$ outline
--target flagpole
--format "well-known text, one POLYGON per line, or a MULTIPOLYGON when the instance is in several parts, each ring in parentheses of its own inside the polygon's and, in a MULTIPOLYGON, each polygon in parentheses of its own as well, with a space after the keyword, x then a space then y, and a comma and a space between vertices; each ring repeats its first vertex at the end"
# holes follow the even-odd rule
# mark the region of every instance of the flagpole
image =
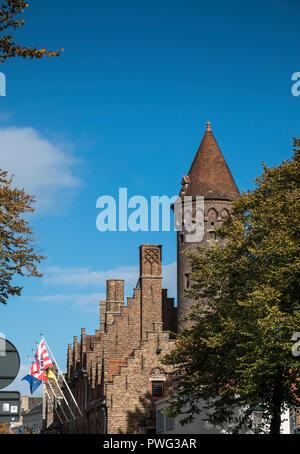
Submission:
MULTIPOLYGON (((57 381, 57 385, 61 395, 63 398, 69 410, 72 417, 74 417, 73 418, 75 422, 76 418, 73 413, 71 409, 71 407, 64 394, 61 388, 60 387, 59 383, 57 381)), ((58 400, 60 405, 61 405, 59 398, 59 396, 56 396, 56 393, 55 395, 58 400)), ((48 378, 48 382, 49 384, 51 389, 52 389, 51 384, 48 378)), ((63 408, 61 406, 61 408, 63 412, 63 408)))
MULTIPOLYGON (((51 398, 46 388, 46 386, 44 389, 44 385, 43 383, 43 388, 45 391, 54 409, 55 410, 58 417, 61 423, 62 425, 63 423, 63 422, 56 408, 54 403, 51 398)), ((69 421, 66 417, 67 421, 68 423, 69 421)), ((47 418, 47 415, 46 416, 47 418)))
MULTIPOLYGON (((44 381, 40 380, 42 381, 43 394, 44 396, 44 391, 46 392, 47 396, 49 399, 62 425, 63 423, 63 422, 54 404, 54 403, 51 398, 46 388, 44 381)), ((28 355, 27 357, 30 363, 32 364, 32 361, 30 356, 28 355)), ((66 418, 68 423, 69 423, 69 421, 64 412, 62 408, 61 408, 66 418)), ((47 419, 47 415, 45 415, 46 417, 47 419)))
MULTIPOLYGON (((53 402, 47 390, 47 388, 46 384, 42 378, 41 382, 42 380, 43 393, 45 390, 55 410, 58 415, 61 422, 63 424, 61 419, 56 409, 54 399, 53 402)), ((58 399, 59 405, 61 409, 63 414, 69 424, 69 420, 64 411, 60 401, 58 397, 52 387, 48 379, 48 381, 49 385, 54 397, 55 397, 58 399)), ((58 384, 58 387, 65 401, 74 420, 75 420, 75 417, 70 408, 69 405, 58 384)), ((31 362, 31 359, 29 355, 28 358, 31 362)))
MULTIPOLYGON (((64 411, 60 401, 53 388, 52 387, 51 382, 50 384, 49 378, 46 386, 46 388, 48 383, 53 394, 58 400, 60 407, 68 423, 69 423, 69 420, 64 411)), ((65 397, 62 392, 61 392, 64 399, 74 420, 76 419, 65 397)))
POLYGON ((67 388, 77 408, 79 412, 81 417, 82 417, 82 413, 76 401, 74 396, 73 395, 71 390, 68 385, 62 372, 50 348, 44 336, 42 334, 42 339, 43 339, 46 345, 46 346, 50 353, 53 358, 54 361, 60 373, 67 388))

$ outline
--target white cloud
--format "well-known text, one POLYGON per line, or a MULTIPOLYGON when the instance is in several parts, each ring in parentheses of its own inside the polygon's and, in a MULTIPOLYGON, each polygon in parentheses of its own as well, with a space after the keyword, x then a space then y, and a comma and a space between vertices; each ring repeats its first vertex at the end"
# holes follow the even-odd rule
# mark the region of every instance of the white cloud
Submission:
MULTIPOLYGON (((137 266, 124 266, 102 271, 94 271, 86 267, 77 268, 49 267, 45 269, 44 278, 46 283, 55 284, 86 286, 91 285, 101 287, 105 287, 107 279, 124 279, 126 287, 133 288, 136 286, 139 271, 137 266)), ((163 266, 163 287, 169 289, 169 294, 174 297, 176 296, 177 274, 176 262, 163 266)))
MULTIPOLYGON (((96 286, 104 290, 105 288, 107 279, 125 279, 125 298, 133 295, 133 290, 136 286, 138 278, 138 267, 134 266, 125 266, 117 268, 103 271, 94 271, 87 268, 73 268, 51 267, 45 270, 44 278, 47 283, 54 285, 69 285, 81 287, 96 286)), ((32 297, 30 298, 40 302, 53 303, 70 303, 77 309, 86 312, 97 313, 99 310, 99 302, 105 299, 105 291, 94 293, 82 293, 62 294, 46 295, 38 297, 32 297)), ((163 266, 163 278, 162 287, 168 289, 168 296, 176 298, 177 290, 177 271, 176 262, 163 266)))
POLYGON ((100 287, 105 287, 107 279, 124 279, 128 285, 135 287, 138 277, 138 266, 125 266, 103 271, 94 271, 88 268, 74 268, 52 267, 45 268, 44 278, 46 282, 53 284, 69 284, 81 286, 93 285, 100 287))
POLYGON ((77 160, 72 156, 70 144, 54 144, 42 137, 39 132, 32 128, 28 127, 24 128, 12 127, 0 128, 0 152, 1 168, 9 173, 14 175, 14 183, 16 187, 24 188, 26 192, 36 197, 36 206, 38 211, 43 211, 57 209, 57 200, 64 201, 69 192, 80 184, 79 180, 74 176, 73 167, 77 164, 77 160))
POLYGON ((32 298, 40 302, 59 303, 69 303, 73 304, 75 308, 82 311, 90 313, 99 313, 99 302, 105 299, 105 293, 93 293, 91 294, 68 294, 66 295, 60 294, 43 296, 39 297, 32 298))

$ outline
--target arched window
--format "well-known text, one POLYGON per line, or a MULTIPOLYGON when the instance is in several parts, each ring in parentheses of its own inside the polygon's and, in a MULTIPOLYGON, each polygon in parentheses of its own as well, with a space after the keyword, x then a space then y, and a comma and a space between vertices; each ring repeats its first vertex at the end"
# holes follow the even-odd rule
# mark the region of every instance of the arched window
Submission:
POLYGON ((229 216, 229 212, 225 207, 221 212, 221 218, 225 218, 229 216))
POLYGON ((207 213, 207 217, 208 225, 210 228, 215 226, 217 222, 218 218, 218 212, 214 209, 216 208, 210 208, 207 213))

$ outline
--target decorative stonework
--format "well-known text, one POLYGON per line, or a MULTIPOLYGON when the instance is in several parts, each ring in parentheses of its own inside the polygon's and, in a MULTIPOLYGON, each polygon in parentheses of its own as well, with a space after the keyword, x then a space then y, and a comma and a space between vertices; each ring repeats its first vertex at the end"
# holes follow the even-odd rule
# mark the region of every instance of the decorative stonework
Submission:
POLYGON ((165 370, 159 367, 155 367, 157 368, 152 369, 150 373, 150 379, 155 379, 165 380, 165 374, 166 376, 165 370))
POLYGON ((145 249, 145 263, 149 263, 151 264, 155 262, 155 263, 159 264, 160 259, 159 256, 159 251, 156 249, 152 249, 148 248, 150 249, 145 249))

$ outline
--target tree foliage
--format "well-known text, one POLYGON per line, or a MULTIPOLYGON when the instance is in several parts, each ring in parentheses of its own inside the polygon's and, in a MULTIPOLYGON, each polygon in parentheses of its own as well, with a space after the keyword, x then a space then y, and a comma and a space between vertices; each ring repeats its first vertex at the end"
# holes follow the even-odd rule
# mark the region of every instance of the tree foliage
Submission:
POLYGON ((299 273, 300 205, 300 141, 294 138, 295 150, 293 159, 284 162, 277 167, 269 168, 264 165, 262 175, 255 180, 255 190, 244 193, 233 204, 232 215, 225 219, 217 234, 226 240, 222 247, 213 239, 209 248, 198 248, 197 254, 188 254, 191 263, 193 284, 188 296, 195 300, 195 305, 187 318, 192 321, 192 325, 184 330, 178 339, 176 348, 163 359, 163 363, 176 365, 174 376, 175 394, 168 411, 169 416, 181 415, 182 423, 190 422, 199 411, 199 403, 204 402, 201 410, 208 412, 208 420, 213 424, 226 425, 234 433, 251 427, 250 415, 257 404, 264 410, 261 430, 278 433, 280 429, 280 415, 287 406, 299 406, 300 391, 299 370, 299 357, 293 356, 291 349, 293 344, 292 335, 300 330, 300 277, 299 273))
POLYGON ((24 25, 25 21, 24 19, 19 19, 19 15, 24 12, 25 8, 29 6, 27 2, 22 0, 2 0, 0 6, 0 31, 2 34, 0 37, 0 62, 4 62, 9 58, 17 56, 25 58, 40 58, 44 56, 58 56, 62 53, 63 49, 59 49, 58 51, 49 51, 45 49, 40 49, 20 46, 13 42, 13 37, 11 33, 12 29, 14 31, 24 25))
POLYGON ((32 205, 34 201, 33 197, 25 193, 24 190, 17 189, 12 187, 12 178, 7 179, 7 172, 0 170, 0 303, 6 304, 10 295, 21 295, 22 287, 16 285, 12 285, 12 279, 16 276, 30 276, 41 277, 36 265, 46 258, 37 254, 32 230, 25 218, 26 214, 34 211, 32 205))

